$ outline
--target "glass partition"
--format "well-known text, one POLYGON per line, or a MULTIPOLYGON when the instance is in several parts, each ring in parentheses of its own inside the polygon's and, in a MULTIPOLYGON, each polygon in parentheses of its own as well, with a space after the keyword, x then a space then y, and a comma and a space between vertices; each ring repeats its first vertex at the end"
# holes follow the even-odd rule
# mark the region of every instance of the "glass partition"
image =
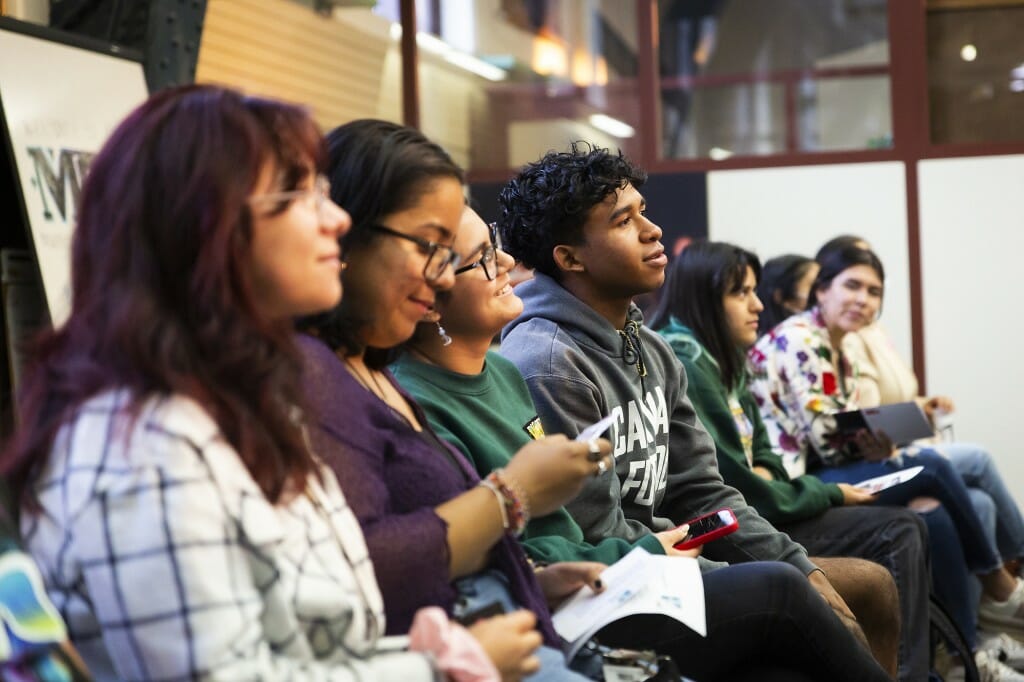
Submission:
POLYGON ((933 143, 1021 142, 1024 137, 1024 2, 955 2, 930 0, 927 18, 928 81, 931 134, 933 143))
MULTIPOLYGON (((619 148, 632 155, 639 155, 639 101, 637 85, 637 32, 635 3, 618 0, 417 0, 420 108, 421 127, 426 134, 446 147, 461 164, 475 171, 502 171, 536 159, 549 149, 565 149, 571 141, 584 140, 604 147, 619 148)), ((398 0, 378 1, 376 12, 397 22, 398 0)), ((395 40, 402 34, 395 23, 395 40)))
POLYGON ((662 0, 658 3, 661 154, 663 158, 709 158, 892 147, 887 6, 886 0, 662 0))

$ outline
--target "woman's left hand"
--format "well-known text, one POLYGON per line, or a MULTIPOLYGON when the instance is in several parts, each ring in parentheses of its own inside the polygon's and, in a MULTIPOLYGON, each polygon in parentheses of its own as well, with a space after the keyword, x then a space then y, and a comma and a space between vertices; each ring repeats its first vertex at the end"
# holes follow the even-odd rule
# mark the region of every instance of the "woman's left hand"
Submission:
POLYGON ((535 574, 550 607, 554 609, 563 601, 585 585, 597 592, 603 591, 604 587, 600 579, 600 573, 608 567, 598 562, 559 562, 537 570, 535 574))

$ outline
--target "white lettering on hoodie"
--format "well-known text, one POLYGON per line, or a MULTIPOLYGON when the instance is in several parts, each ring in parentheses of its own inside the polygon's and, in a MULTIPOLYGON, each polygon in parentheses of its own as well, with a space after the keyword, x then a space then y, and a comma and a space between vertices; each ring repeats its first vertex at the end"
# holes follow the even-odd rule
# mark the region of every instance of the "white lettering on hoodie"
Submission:
POLYGON ((654 504, 656 494, 666 487, 668 458, 666 445, 655 443, 659 433, 664 433, 667 441, 669 425, 665 395, 661 385, 648 390, 642 401, 629 400, 624 407, 620 405, 612 407, 611 414, 615 417, 613 441, 614 445, 613 455, 617 458, 630 454, 629 470, 621 488, 621 495, 625 497, 635 490, 635 500, 637 504, 649 506, 654 504))

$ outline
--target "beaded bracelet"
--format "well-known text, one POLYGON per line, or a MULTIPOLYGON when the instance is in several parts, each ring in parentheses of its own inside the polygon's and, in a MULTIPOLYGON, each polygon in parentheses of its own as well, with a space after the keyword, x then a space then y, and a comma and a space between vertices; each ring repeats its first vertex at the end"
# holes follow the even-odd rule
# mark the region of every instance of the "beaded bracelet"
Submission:
POLYGON ((511 479, 504 475, 504 469, 500 468, 491 472, 481 483, 496 493, 501 502, 503 525, 507 531, 517 536, 523 532, 530 518, 528 500, 520 487, 511 479))
POLYGON ((505 498, 496 485, 488 479, 485 479, 480 481, 479 485, 488 489, 494 494, 498 502, 502 519, 503 529, 508 530, 509 528, 509 520, 505 498))

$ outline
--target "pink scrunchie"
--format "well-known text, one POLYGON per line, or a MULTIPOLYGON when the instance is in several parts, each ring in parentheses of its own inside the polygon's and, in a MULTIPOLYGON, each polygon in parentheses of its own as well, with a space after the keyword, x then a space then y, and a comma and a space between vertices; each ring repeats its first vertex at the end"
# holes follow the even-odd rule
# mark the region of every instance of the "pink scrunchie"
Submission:
POLYGON ((431 653, 434 657, 440 670, 456 682, 500 682, 500 676, 496 668, 480 644, 467 629, 457 623, 450 621, 446 613, 438 607, 426 607, 417 611, 410 632, 410 650, 431 653))

